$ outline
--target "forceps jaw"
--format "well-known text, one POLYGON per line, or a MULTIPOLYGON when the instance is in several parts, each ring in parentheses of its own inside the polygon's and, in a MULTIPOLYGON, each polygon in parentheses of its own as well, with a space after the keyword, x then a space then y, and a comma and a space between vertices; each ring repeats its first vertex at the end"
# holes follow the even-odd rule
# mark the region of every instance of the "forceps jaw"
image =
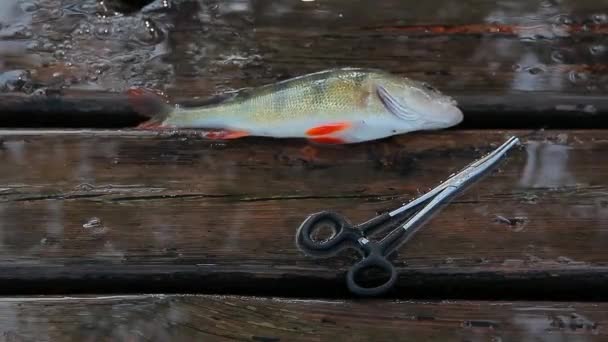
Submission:
POLYGON ((447 180, 443 185, 446 186, 454 186, 459 187, 470 181, 472 179, 484 173, 493 166, 514 146, 520 143, 519 139, 516 137, 511 137, 499 147, 495 149, 487 155, 472 163, 461 172, 447 180))
POLYGON ((387 254, 398 248, 402 245, 421 228, 430 217, 454 197, 465 190, 468 185, 472 184, 472 181, 489 172, 512 147, 519 143, 518 137, 511 137, 507 141, 487 155, 470 164, 461 171, 447 180, 437 187, 413 202, 423 199, 428 200, 428 203, 404 224, 401 227, 404 233, 400 234, 390 234, 381 240, 380 244, 387 254))

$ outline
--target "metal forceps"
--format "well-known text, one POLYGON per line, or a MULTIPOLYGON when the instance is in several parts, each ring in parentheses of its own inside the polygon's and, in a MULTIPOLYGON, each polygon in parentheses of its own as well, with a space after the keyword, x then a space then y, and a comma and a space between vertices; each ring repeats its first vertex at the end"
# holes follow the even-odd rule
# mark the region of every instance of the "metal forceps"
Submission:
POLYGON ((296 242, 299 248, 304 252, 311 255, 322 255, 333 254, 345 248, 356 248, 362 255, 362 260, 355 264, 349 269, 346 279, 349 290, 356 295, 367 296, 380 295, 393 287, 397 279, 397 272, 392 263, 388 260, 388 256, 408 240, 420 229, 433 213, 439 210, 441 206, 452 198, 480 176, 486 173, 514 146, 519 143, 519 138, 512 137, 499 147, 484 157, 470 164, 461 171, 427 193, 393 211, 380 215, 358 225, 354 225, 341 215, 331 211, 324 211, 313 214, 306 218, 299 228, 296 237, 296 242), (370 240, 369 236, 397 216, 415 210, 423 205, 421 209, 379 241, 370 240), (379 285, 372 287, 364 287, 357 278, 366 270, 375 268, 380 269, 388 275, 388 279, 379 285), (332 229, 332 236, 324 240, 314 240, 313 234, 324 227, 332 229))

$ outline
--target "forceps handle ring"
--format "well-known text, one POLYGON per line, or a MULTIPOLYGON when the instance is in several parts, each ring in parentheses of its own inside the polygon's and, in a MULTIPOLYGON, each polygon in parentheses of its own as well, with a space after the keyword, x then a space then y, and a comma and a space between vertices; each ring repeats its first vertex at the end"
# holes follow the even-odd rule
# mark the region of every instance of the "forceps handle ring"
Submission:
POLYGON ((302 223, 297 233, 297 245, 305 252, 311 254, 324 254, 337 252, 350 245, 353 245, 362 234, 361 232, 357 230, 341 215, 331 211, 323 211, 311 215, 302 223), (323 227, 329 228, 332 234, 329 238, 322 240, 317 240, 313 238, 316 231, 323 227))
POLYGON ((370 253, 359 262, 353 265, 348 271, 346 279, 349 290, 356 295, 361 296, 377 296, 386 292, 392 288, 398 279, 398 274, 393 264, 388 261, 385 256, 383 256, 378 244, 374 242, 368 242, 369 246, 363 247, 370 253), (361 273, 367 270, 376 268, 382 270, 389 277, 382 284, 372 287, 367 287, 359 284, 357 279, 360 279, 361 273))

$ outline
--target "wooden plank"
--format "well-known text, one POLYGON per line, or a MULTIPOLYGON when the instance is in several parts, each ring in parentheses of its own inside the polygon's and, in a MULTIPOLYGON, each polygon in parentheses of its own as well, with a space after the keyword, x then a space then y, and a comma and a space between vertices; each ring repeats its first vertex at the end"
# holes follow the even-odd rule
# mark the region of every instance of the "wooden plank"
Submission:
POLYGON ((0 94, 0 126, 4 128, 11 127, 60 127, 64 128, 68 127, 75 128, 83 127, 102 128, 112 128, 133 127, 147 119, 134 111, 129 104, 125 94, 118 93, 77 91, 73 92, 56 92, 58 93, 29 95, 17 93, 0 94))
POLYGON ((513 152, 499 170, 478 183, 431 220, 425 228, 394 257, 400 273, 396 296, 478 297, 605 298, 608 276, 606 186, 608 132, 590 131, 451 131, 411 134, 372 143, 342 146, 311 146, 300 140, 245 139, 223 143, 197 139, 194 133, 115 131, 0 131, 0 276, 2 293, 54 293, 104 291, 207 291, 304 295, 345 295, 344 272, 358 257, 350 251, 328 259, 316 259, 303 255, 294 244, 295 231, 307 214, 333 208, 357 223, 396 206, 431 187, 514 134, 521 137, 526 146, 513 152))
POLYGON ((608 305, 604 303, 506 302, 457 302, 333 301, 223 296, 177 296, 157 295, 150 296, 76 297, 6 297, 0 299, 0 330, 5 341, 37 340, 69 341, 96 340, 161 341, 174 340, 193 340, 298 341, 331 341, 338 340, 361 341, 530 341, 543 340, 602 341, 606 339, 608 305))
MULTIPOLYGON (((541 122, 549 126, 562 116, 576 116, 576 122, 588 120, 596 127, 597 114, 605 113, 608 78, 606 34, 608 25, 605 2, 587 0, 494 2, 482 0, 459 1, 458 5, 446 0, 434 0, 416 4, 395 0, 385 1, 380 5, 370 0, 353 2, 344 0, 278 3, 271 1, 178 1, 168 7, 115 15, 93 1, 75 1, 45 0, 45 5, 21 10, 13 0, 8 6, 15 18, 0 29, 1 63, 0 91, 33 94, 87 90, 117 93, 130 86, 147 86, 166 90, 177 102, 208 97, 246 87, 253 87, 327 68, 351 66, 380 68, 428 82, 460 100, 466 113, 475 112, 495 113, 495 109, 515 113, 545 113, 541 122)), ((52 120, 43 120, 36 101, 25 99, 19 107, 12 101, 0 101, 1 122, 30 128, 37 124, 70 126, 81 116, 62 113, 62 109, 91 114, 86 104, 74 105, 69 100, 61 110, 51 98, 42 111, 57 116, 52 120), (32 124, 17 115, 25 112, 32 116, 32 124)), ((103 115, 118 121, 114 127, 132 123, 111 109, 91 116, 87 127, 109 127, 94 117, 103 115)))
MULTIPOLYGON (((584 129, 608 127, 608 116, 602 114, 608 111, 608 98, 600 95, 582 95, 558 93, 539 94, 534 92, 511 94, 483 92, 479 94, 458 94, 454 97, 465 114, 464 121, 457 127, 461 129, 495 128, 506 129, 584 129)), ((124 93, 115 93, 100 91, 64 90, 47 94, 28 95, 17 93, 0 94, 0 128, 127 128, 135 126, 149 118, 134 111, 124 93)), ((230 95, 219 95, 201 99, 183 99, 179 101, 180 105, 191 106, 219 103, 230 95)))

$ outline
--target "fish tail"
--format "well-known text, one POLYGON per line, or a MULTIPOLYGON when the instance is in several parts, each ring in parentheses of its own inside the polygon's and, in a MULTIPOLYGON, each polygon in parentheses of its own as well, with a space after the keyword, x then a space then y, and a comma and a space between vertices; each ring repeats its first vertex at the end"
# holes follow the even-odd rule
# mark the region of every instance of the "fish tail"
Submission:
POLYGON ((140 129, 153 129, 166 127, 165 121, 171 113, 174 107, 169 102, 166 97, 162 92, 150 89, 140 88, 129 88, 126 92, 131 107, 139 114, 149 118, 148 120, 140 124, 135 128, 140 129))

